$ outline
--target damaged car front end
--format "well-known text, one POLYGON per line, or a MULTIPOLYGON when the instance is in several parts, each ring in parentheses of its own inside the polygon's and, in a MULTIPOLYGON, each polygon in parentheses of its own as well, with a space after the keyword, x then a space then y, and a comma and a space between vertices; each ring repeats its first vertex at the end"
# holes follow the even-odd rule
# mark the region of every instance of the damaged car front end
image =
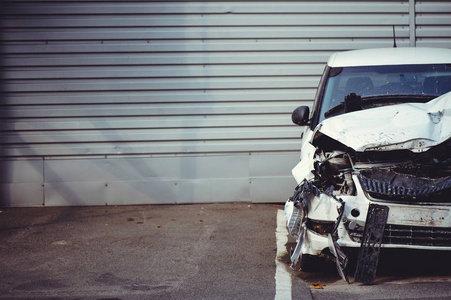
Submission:
POLYGON ((285 213, 290 234, 298 239, 291 255, 292 265, 298 265, 303 270, 312 269, 315 256, 328 255, 335 258, 339 274, 349 282, 345 273, 348 258, 345 249, 359 249, 355 276, 355 281, 370 284, 375 278, 380 248, 403 248, 451 251, 451 91, 451 49, 410 49, 381 49, 352 51, 332 56, 323 75, 312 112, 305 106, 297 108, 293 113, 292 118, 294 123, 305 127, 301 152, 301 159, 292 172, 298 184, 293 195, 285 204, 285 213), (435 52, 434 59, 429 58, 435 52))

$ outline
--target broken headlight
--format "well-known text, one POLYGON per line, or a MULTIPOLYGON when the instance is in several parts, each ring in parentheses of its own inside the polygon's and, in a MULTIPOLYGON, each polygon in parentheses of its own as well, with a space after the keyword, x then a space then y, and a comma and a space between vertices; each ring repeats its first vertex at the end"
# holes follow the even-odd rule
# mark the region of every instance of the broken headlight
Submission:
POLYGON ((287 222, 287 226, 291 235, 295 237, 298 237, 300 232, 302 223, 305 217, 305 213, 303 207, 299 208, 300 203, 298 202, 297 202, 290 201, 286 202, 284 211, 287 222))
POLYGON ((327 221, 320 221, 309 219, 307 219, 307 228, 314 232, 318 233, 318 234, 327 236, 327 234, 332 233, 334 229, 335 225, 335 222, 327 221))

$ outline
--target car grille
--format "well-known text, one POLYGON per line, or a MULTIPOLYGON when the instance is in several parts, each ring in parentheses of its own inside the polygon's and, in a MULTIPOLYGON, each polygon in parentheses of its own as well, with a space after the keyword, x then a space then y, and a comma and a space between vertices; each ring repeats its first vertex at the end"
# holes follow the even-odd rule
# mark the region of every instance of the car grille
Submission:
MULTIPOLYGON (((386 224, 382 244, 411 245, 423 246, 450 247, 451 245, 451 228, 431 227, 407 226, 386 224)), ((352 239, 357 242, 361 242, 363 234, 363 228, 359 228, 359 230, 348 230, 349 233, 352 239)))
POLYGON ((424 179, 425 183, 421 182, 418 182, 409 187, 393 185, 388 182, 371 178, 361 174, 358 175, 363 190, 372 196, 374 201, 378 199, 403 201, 408 202, 413 202, 417 201, 422 202, 435 202, 439 203, 446 202, 450 202, 451 186, 451 177, 448 177, 435 180, 429 179, 424 179))
POLYGON ((451 228, 429 227, 408 226, 392 225, 387 224, 385 228, 384 235, 383 243, 390 244, 418 245, 425 246, 451 246, 451 228))

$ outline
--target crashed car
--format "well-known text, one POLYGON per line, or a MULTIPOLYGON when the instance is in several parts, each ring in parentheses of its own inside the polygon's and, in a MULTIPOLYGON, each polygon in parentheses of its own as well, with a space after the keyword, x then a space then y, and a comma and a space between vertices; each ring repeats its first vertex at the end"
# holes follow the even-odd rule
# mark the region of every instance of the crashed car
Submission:
POLYGON ((319 85, 312 110, 305 105, 293 110, 292 119, 295 124, 304 126, 301 150, 301 159, 291 172, 298 183, 293 196, 285 203, 285 214, 290 234, 296 238, 296 245, 291 254, 292 265, 304 270, 314 268, 315 257, 327 255, 335 258, 339 274, 349 282, 344 270, 348 260, 347 250, 354 249, 358 254, 355 273, 355 281, 370 284, 375 280, 378 259, 381 248, 403 248, 451 251, 451 50, 431 48, 389 48, 347 51, 333 54, 329 59, 319 85))

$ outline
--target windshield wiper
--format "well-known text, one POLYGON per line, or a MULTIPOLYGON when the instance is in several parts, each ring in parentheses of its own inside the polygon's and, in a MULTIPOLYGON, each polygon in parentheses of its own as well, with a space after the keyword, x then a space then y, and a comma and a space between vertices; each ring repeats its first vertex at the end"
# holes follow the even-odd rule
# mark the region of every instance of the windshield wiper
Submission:
POLYGON ((374 95, 362 97, 362 100, 366 102, 390 103, 407 103, 411 102, 420 103, 425 103, 435 98, 440 96, 441 95, 421 94, 394 94, 390 95, 374 95))
POLYGON ((326 118, 337 115, 342 113, 346 113, 354 111, 361 110, 362 108, 362 97, 359 95, 354 94, 356 93, 351 93, 345 97, 343 102, 341 102, 337 105, 326 111, 324 115, 325 117, 326 118))

